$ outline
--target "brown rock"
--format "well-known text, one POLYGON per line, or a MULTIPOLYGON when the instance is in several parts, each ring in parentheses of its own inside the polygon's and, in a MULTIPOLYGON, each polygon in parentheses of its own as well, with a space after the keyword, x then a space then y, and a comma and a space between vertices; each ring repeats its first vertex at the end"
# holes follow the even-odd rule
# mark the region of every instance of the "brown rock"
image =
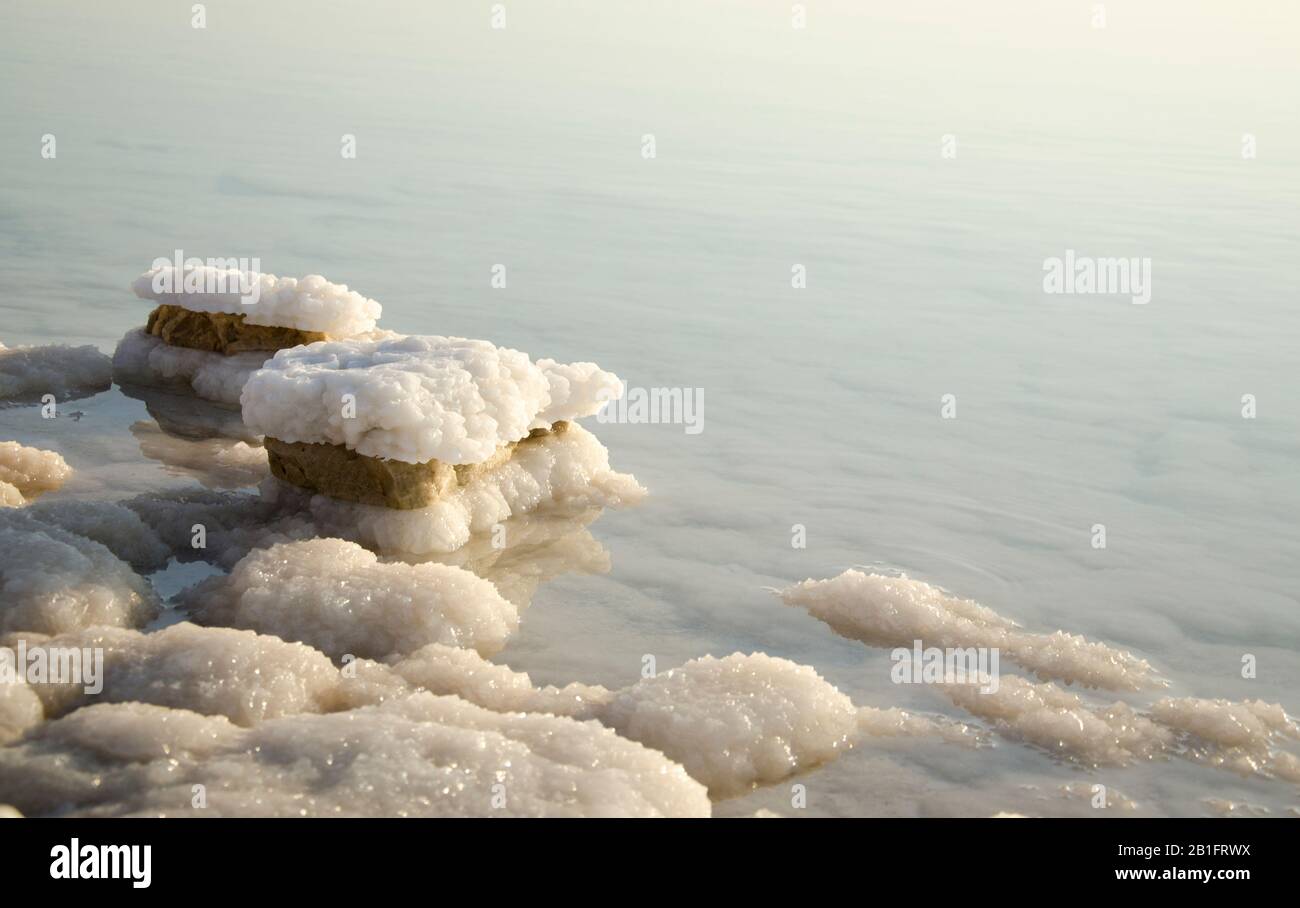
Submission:
POLYGON ((159 306, 150 313, 145 330, 171 345, 230 355, 243 352, 256 351, 272 351, 328 339, 327 334, 284 327, 245 324, 245 314, 199 312, 167 304, 159 306))
POLYGON ((541 438, 566 431, 569 423, 559 422, 550 428, 533 430, 527 438, 499 449, 489 461, 476 464, 453 465, 436 460, 416 464, 361 455, 343 445, 286 442, 267 436, 265 442, 271 473, 281 480, 337 499, 397 509, 415 509, 432 505, 444 495, 508 461, 519 447, 534 443, 541 438))

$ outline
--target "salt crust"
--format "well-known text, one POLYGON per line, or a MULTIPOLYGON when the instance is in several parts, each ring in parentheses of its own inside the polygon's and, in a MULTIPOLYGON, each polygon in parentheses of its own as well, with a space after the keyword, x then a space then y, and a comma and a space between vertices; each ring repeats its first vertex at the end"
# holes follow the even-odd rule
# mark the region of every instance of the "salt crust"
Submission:
POLYGON ((79 346, 55 345, 6 347, 0 343, 0 402, 36 400, 47 394, 53 394, 57 399, 66 400, 107 390, 112 382, 111 360, 94 346, 79 346))
POLYGON ((917 639, 926 647, 951 648, 980 647, 999 650, 1001 657, 1013 660, 1043 678, 1053 678, 1085 686, 1121 690, 1134 690, 1162 685, 1149 663, 1125 651, 1063 631, 1046 634, 1027 632, 1010 620, 970 600, 955 597, 930 584, 903 576, 873 574, 851 569, 829 580, 808 580, 780 591, 784 603, 803 608, 841 635, 875 646, 911 648, 917 639))
POLYGON ((120 383, 169 388, 184 388, 209 401, 232 407, 238 407, 241 392, 248 379, 266 360, 266 354, 257 352, 241 353, 230 356, 170 345, 140 329, 133 329, 126 333, 116 347, 112 362, 114 379, 120 383))
POLYGON ((486 655, 499 651, 519 626, 517 607, 501 597, 489 582, 461 568, 440 564, 381 563, 372 552, 340 539, 312 539, 255 550, 239 562, 229 576, 210 578, 180 600, 199 623, 253 629, 310 645, 337 659, 347 655, 371 658, 409 652, 431 642, 470 648, 486 655))
POLYGON ((161 816, 679 816, 708 817, 711 807, 704 788, 662 754, 625 739, 598 724, 548 715, 495 713, 457 698, 422 693, 340 713, 285 716, 242 728, 225 718, 143 703, 94 704, 37 727, 18 742, 0 750, 0 799, 30 814, 161 816), (204 785, 206 807, 194 807, 193 785, 204 785))
POLYGON ((372 330, 382 311, 380 304, 340 284, 331 283, 319 275, 309 275, 301 279, 203 266, 178 270, 172 264, 144 271, 131 285, 137 297, 157 303, 179 306, 197 312, 243 314, 247 324, 286 327, 344 337, 372 330), (187 280, 192 282, 191 286, 226 287, 230 292, 167 292, 159 287, 183 288, 187 280), (255 302, 244 303, 244 295, 257 297, 255 302))
POLYGON ((120 627, 141 627, 158 614, 158 603, 150 586, 104 545, 45 522, 24 509, 0 511, 0 632, 22 630, 56 634, 97 625, 120 627))
POLYGON ((277 352, 246 384, 240 401, 247 426, 282 441, 342 445, 363 455, 420 464, 434 459, 451 464, 482 463, 493 457, 501 447, 526 437, 532 429, 595 414, 611 392, 622 387, 617 378, 589 363, 558 364, 548 359, 536 365, 522 352, 480 340, 419 335, 379 339, 353 339, 314 343, 277 352))

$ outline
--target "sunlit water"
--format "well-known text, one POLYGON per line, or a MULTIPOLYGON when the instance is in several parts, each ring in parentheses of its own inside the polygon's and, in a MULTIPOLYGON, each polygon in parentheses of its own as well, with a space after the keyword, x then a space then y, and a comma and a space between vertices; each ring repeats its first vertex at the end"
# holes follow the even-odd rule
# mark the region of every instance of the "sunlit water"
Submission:
MULTIPOLYGON (((1112 4, 1106 29, 1091 28, 1089 4, 811 4, 807 29, 792 29, 790 3, 507 3, 507 28, 492 30, 490 4, 209 3, 207 29, 192 29, 188 3, 5 3, 0 62, 0 341, 94 343, 106 351, 148 312, 125 286, 158 255, 255 256, 274 274, 322 273, 383 302, 388 329, 481 337, 556 359, 593 359, 634 385, 704 388, 704 432, 691 436, 679 425, 589 425, 653 494, 640 508, 604 514, 590 529, 612 560, 609 574, 566 573, 542 584, 503 660, 545 682, 631 683, 650 653, 662 670, 697 655, 759 650, 810 664, 859 703, 961 715, 931 689, 890 683, 888 654, 842 638, 764 589, 862 564, 908 571, 1045 632, 1060 628, 1105 640, 1149 658, 1180 695, 1267 699, 1300 711, 1300 622, 1297 599, 1300 316, 1296 312, 1300 66, 1286 48, 1298 17, 1285 3, 1238 13, 1219 3, 1112 4), (1151 258, 1153 298, 1044 295, 1042 262, 1065 253, 1151 258), (1242 655, 1257 657, 1258 678, 1241 678, 1242 655), (493 265, 506 265, 507 288, 489 286, 493 265), (1257 137, 1258 157, 1242 158, 1243 133, 1257 137), (1258 418, 1242 419, 1244 394, 1256 396, 1258 418), (793 265, 806 266, 807 289, 791 287, 793 265), (945 394, 955 395, 957 419, 940 418, 945 394), (340 156, 342 136, 356 136, 356 159, 340 156), (39 154, 45 134, 57 137, 56 159, 39 154), (1093 525, 1106 525, 1106 549, 1093 548, 1093 525), (793 525, 806 527, 807 548, 792 547, 793 525), (955 136, 956 158, 941 156, 942 136, 955 136)), ((809 815, 1089 813, 1088 802, 1060 797, 1061 784, 1102 781, 1138 801, 1137 814, 1206 814, 1208 795, 1288 811, 1295 788, 1180 762, 1086 772, 1009 741, 979 751, 916 740, 871 744, 806 777, 809 815)), ((144 456, 129 426, 148 414, 116 390, 70 404, 51 422, 33 408, 0 410, 0 436, 61 451, 79 473, 60 494, 114 498, 193 481, 144 456)), ((788 784, 717 805, 720 814, 791 810, 788 784)), ((203 572, 178 568, 159 585, 171 592, 203 572)))

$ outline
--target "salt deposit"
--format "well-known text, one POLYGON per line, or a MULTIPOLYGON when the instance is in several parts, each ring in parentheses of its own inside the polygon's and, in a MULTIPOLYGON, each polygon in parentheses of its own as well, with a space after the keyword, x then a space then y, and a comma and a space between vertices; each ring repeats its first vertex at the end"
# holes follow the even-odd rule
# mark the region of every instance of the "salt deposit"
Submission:
POLYGON ((0 503, 12 507, 20 506, 46 492, 58 489, 72 475, 72 470, 59 453, 25 446, 11 441, 0 441, 0 503))
POLYGON ((705 783, 715 796, 739 793, 756 783, 770 783, 834 758, 850 747, 857 728, 857 711, 849 698, 822 679, 812 668, 762 654, 734 654, 722 659, 704 657, 640 682, 618 693, 599 713, 601 720, 626 736, 642 742, 681 762, 693 778, 705 783))
MULTIPOLYGON (((307 646, 244 630, 200 627, 185 621, 148 634, 128 629, 98 627, 51 637, 18 633, 0 640, 0 644, 15 650, 21 637, 29 652, 96 649, 103 650, 102 689, 90 694, 82 684, 40 684, 32 687, 47 718, 56 718, 88 703, 135 701, 224 717, 241 726, 285 715, 336 711, 381 697, 386 688, 366 689, 369 679, 348 678, 323 654, 307 646)), ((386 687, 397 693, 404 688, 395 677, 386 687)))
POLYGON ((1003 674, 996 692, 982 693, 977 685, 943 685, 943 691, 957 704, 975 715, 990 721, 997 730, 1009 736, 1043 748, 1058 755, 1093 765, 1120 765, 1165 754, 1174 741, 1173 733, 1121 702, 1100 706, 1091 706, 1079 696, 1050 683, 1035 683, 1019 677, 1003 674))
POLYGON ((23 740, 0 750, 0 800, 28 814, 181 816, 709 816, 710 804, 704 788, 662 755, 598 725, 555 716, 494 713, 454 697, 420 694, 335 714, 283 716, 242 729, 225 718, 141 703, 94 704, 31 730, 23 740), (195 784, 204 785, 207 806, 194 807, 195 784))
POLYGON ((944 691, 956 704, 991 722, 998 731, 1048 750, 1060 756, 1091 765, 1121 765, 1157 757, 1178 756, 1241 773, 1300 781, 1300 758, 1277 746, 1282 740, 1300 738, 1300 730, 1279 705, 1255 701, 1239 702, 1190 698, 1162 698, 1146 714, 1121 701, 1099 706, 1049 683, 1036 683, 1005 674, 996 693, 982 693, 973 685, 944 685, 944 691))
POLYGON ((111 360, 93 345, 75 347, 64 345, 6 347, 0 343, 0 402, 36 400, 49 393, 62 400, 85 396, 109 389, 112 378, 111 360))
POLYGON ((1015 623, 970 600, 957 598, 929 584, 903 576, 870 574, 852 568, 829 580, 808 580, 780 591, 783 602, 804 608, 841 635, 877 646, 911 648, 917 639, 926 647, 951 648, 980 647, 999 650, 1002 657, 1012 659, 1042 678, 1053 678, 1085 686, 1132 691, 1161 684, 1148 662, 1120 649, 1060 631, 1048 635, 1021 630, 1015 623))
POLYGON ((1192 759, 1240 773, 1276 777, 1292 783, 1300 783, 1300 759, 1289 751, 1274 747, 1284 739, 1300 739, 1300 729, 1280 705, 1256 701, 1234 702, 1222 699, 1182 698, 1164 698, 1153 705, 1150 714, 1154 720, 1179 733, 1184 755, 1192 759))
POLYGON ((547 427, 555 423, 595 415, 609 402, 622 396, 623 384, 617 376, 589 362, 559 363, 551 359, 540 359, 535 363, 547 380, 550 403, 534 420, 533 427, 547 427))
POLYGON ((584 718, 596 717, 598 708, 614 695, 601 686, 572 683, 563 687, 535 686, 528 675, 488 661, 474 651, 438 644, 430 644, 390 664, 394 674, 413 687, 434 693, 455 695, 482 707, 501 712, 533 712, 584 718))
POLYGON ((155 530, 144 523, 137 514, 119 503, 64 498, 37 502, 26 509, 27 515, 47 525, 51 525, 102 544, 116 556, 141 572, 149 573, 165 566, 171 554, 171 548, 164 543, 155 530))
POLYGON ((199 312, 242 314, 248 324, 286 327, 319 332, 336 337, 345 337, 373 329, 382 311, 380 304, 340 284, 331 283, 319 275, 309 275, 301 279, 247 271, 227 270, 206 266, 178 269, 173 265, 165 265, 145 271, 132 284, 133 291, 140 298, 199 312), (225 292, 204 292, 219 287, 225 292))
POLYGON ((19 737, 29 729, 39 724, 44 718, 41 700, 36 691, 25 682, 20 673, 8 678, 10 672, 17 672, 19 668, 9 653, 0 651, 0 674, 7 676, 0 683, 0 746, 6 745, 19 737))
POLYGON ((336 658, 346 655, 374 658, 410 652, 430 642, 472 648, 486 655, 498 651, 518 626, 518 609, 500 596, 489 582, 459 568, 438 564, 384 563, 358 545, 338 539, 314 539, 254 551, 238 563, 228 577, 213 577, 182 598, 196 621, 205 624, 247 628, 306 643, 336 658))
POLYGON ((26 630, 41 633, 62 633, 95 625, 141 627, 157 615, 159 605, 149 585, 101 544, 38 520, 21 510, 0 511, 0 631, 26 630))
POLYGON ((554 505, 572 510, 633 504, 644 498, 645 490, 631 475, 614 472, 609 465, 608 452, 592 434, 574 424, 566 431, 523 447, 507 462, 485 471, 428 508, 401 510, 342 501, 310 493, 273 478, 261 484, 262 493, 270 501, 291 510, 309 510, 323 534, 336 535, 386 553, 428 554, 454 552, 476 534, 483 534, 511 517, 554 505))
POLYGON ((127 332, 117 346, 112 361, 114 379, 120 383, 185 388, 207 400, 229 406, 238 406, 241 392, 250 375, 261 367, 268 357, 263 353, 253 352, 225 355, 169 345, 138 328, 127 332))
POLYGON ((617 691, 581 683, 535 686, 528 675, 488 661, 474 652, 435 644, 389 663, 394 674, 415 688, 460 697, 491 710, 546 713, 595 720, 680 762, 717 797, 737 795, 756 785, 772 783, 835 758, 864 737, 932 737, 969 746, 983 742, 981 734, 970 726, 949 720, 915 715, 899 709, 855 708, 848 698, 806 666, 759 653, 697 659, 617 691))
POLYGON ((504 446, 524 438, 546 418, 547 424, 595 413, 597 391, 617 378, 587 363, 564 367, 551 363, 546 372, 521 352, 479 340, 433 336, 406 336, 379 340, 357 339, 312 344, 278 352, 246 384, 241 400, 245 422, 256 431, 289 442, 342 445, 362 455, 418 463, 436 460, 452 465, 487 462, 504 446))
POLYGON ((920 715, 898 708, 864 707, 858 708, 857 727, 860 735, 875 738, 904 737, 933 737, 947 742, 969 746, 980 746, 987 743, 988 737, 982 730, 945 717, 920 715))

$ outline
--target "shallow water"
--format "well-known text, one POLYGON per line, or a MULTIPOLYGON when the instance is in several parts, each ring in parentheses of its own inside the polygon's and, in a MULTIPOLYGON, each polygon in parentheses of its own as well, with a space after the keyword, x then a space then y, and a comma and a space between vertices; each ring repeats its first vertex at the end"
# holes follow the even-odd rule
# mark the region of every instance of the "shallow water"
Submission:
MULTIPOLYGON (((839 637, 764 589, 865 564, 907 571, 1041 631, 1064 629, 1135 651, 1171 680, 1170 695, 1263 699, 1300 710, 1296 365, 1300 352, 1293 269, 1300 218, 1294 9, 1278 2, 1238 12, 1210 2, 1112 5, 1106 29, 1091 29, 1087 3, 1076 11, 1017 0, 1000 4, 814 5, 807 30, 791 30, 789 3, 508 4, 508 28, 492 31, 486 5, 211 3, 207 29, 191 29, 188 10, 159 3, 12 5, 0 41, 0 279, 0 342, 113 344, 148 311, 125 286, 157 256, 257 256, 275 274, 322 273, 383 302, 387 329, 481 337, 555 359, 593 359, 635 386, 704 388, 704 425, 588 425, 652 493, 641 507, 604 514, 589 530, 610 554, 609 574, 564 573, 541 584, 502 660, 546 684, 578 680, 618 687, 636 680, 646 653, 665 668, 706 653, 762 651, 812 665, 858 703, 962 715, 934 690, 890 683, 888 654, 839 637), (1153 298, 1044 295, 1041 263, 1064 253, 1152 258, 1153 298), (1241 158, 1244 132, 1258 136, 1259 158, 1241 158), (940 419, 942 395, 957 395, 957 419, 940 419), (1241 418, 1241 395, 1256 395, 1258 419, 1241 418), (339 156, 341 135, 356 135, 356 160, 339 156), (807 266, 807 289, 790 287, 793 264, 807 266), (57 136, 57 159, 38 154, 45 133, 57 136), (1258 657, 1258 678, 1240 677, 1245 653, 1258 657), (807 527, 807 549, 791 547, 792 524, 807 527), (940 157, 942 135, 956 135, 957 158, 940 157), (489 286, 496 263, 507 266, 507 288, 489 286), (1090 544, 1095 523, 1106 525, 1107 548, 1090 544), (655 135, 657 157, 642 159, 644 134, 655 135)), ((1294 787, 1177 761, 1087 772, 1006 740, 981 751, 905 740, 866 745, 806 777, 808 809, 792 811, 787 784, 717 804, 715 813, 862 814, 1090 813, 1089 802, 1060 796, 1063 784, 1102 782, 1137 801, 1133 814, 1205 815, 1210 795, 1286 811, 1297 804, 1294 787)), ((0 437, 60 451, 79 472, 58 495, 115 498, 195 480, 144 456, 131 426, 149 415, 115 387, 43 421, 34 407, 0 410, 0 437)))

